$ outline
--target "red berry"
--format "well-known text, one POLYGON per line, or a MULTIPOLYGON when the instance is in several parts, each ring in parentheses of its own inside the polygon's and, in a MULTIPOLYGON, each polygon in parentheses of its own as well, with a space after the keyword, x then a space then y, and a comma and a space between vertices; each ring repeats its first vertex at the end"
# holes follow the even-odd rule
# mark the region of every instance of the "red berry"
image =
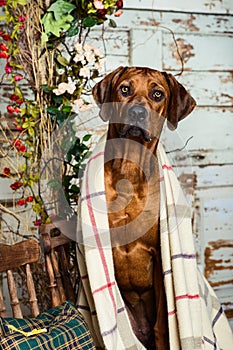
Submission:
POLYGON ((9 175, 11 171, 10 168, 6 167, 3 169, 3 173, 6 175, 9 175))
POLYGON ((123 1, 122 0, 118 0, 116 3, 116 5, 118 9, 122 9, 123 7, 123 1))

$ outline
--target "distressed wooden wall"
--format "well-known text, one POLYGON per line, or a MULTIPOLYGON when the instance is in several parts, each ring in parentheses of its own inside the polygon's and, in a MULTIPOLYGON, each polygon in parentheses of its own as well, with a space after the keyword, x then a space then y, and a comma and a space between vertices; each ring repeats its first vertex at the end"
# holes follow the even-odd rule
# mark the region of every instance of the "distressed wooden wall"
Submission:
MULTIPOLYGON (((232 111, 233 89, 232 81, 233 61, 233 5, 231 0, 199 0, 192 2, 181 0, 174 1, 170 0, 126 0, 124 14, 116 20, 118 26, 115 30, 106 27, 104 33, 99 29, 93 30, 89 41, 106 53, 106 73, 121 65, 139 65, 167 71, 176 75, 181 72, 182 66, 179 55, 183 56, 183 73, 177 78, 191 93, 196 100, 198 105, 193 114, 180 123, 177 131, 173 132, 166 130, 163 137, 168 151, 180 148, 189 140, 185 149, 181 152, 174 152, 170 154, 171 158, 181 182, 187 192, 194 188, 192 205, 193 209, 193 227, 199 265, 216 292, 222 303, 229 319, 233 320, 233 162, 232 111)), ((106 128, 106 124, 99 119, 97 108, 76 118, 83 124, 79 128, 80 132, 93 131, 97 139, 106 128)), ((0 198, 6 198, 5 186, 1 181, 0 186, 0 198)), ((3 111, 5 104, 5 96, 1 90, 1 106, 3 111)), ((5 85, 5 94, 7 89, 5 85)))

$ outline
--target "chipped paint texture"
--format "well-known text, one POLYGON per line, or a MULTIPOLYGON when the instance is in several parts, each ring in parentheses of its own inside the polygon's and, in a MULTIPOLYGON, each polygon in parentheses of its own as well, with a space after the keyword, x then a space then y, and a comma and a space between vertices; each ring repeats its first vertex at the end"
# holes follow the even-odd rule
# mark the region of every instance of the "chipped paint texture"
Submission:
MULTIPOLYGON (((113 29, 106 26, 104 33, 99 28, 95 28, 87 39, 107 55, 105 69, 109 72, 121 65, 132 65, 147 66, 172 73, 191 93, 197 102, 197 107, 189 117, 180 122, 177 131, 165 130, 163 139, 168 150, 182 150, 169 153, 177 175, 186 193, 193 196, 191 201, 192 209, 193 236, 195 241, 198 261, 200 268, 214 288, 233 326, 233 224, 233 130, 232 126, 233 114, 233 17, 232 0, 198 0, 194 2, 181 0, 174 1, 168 0, 126 0, 124 14, 116 20, 118 28, 113 29), (179 76, 182 66, 180 56, 183 60, 183 73, 179 76)), ((93 131, 96 139, 106 130, 107 124, 99 120, 97 108, 91 114, 79 115, 79 132, 93 131)), ((1 111, 5 110, 8 92, 7 81, 0 88, 1 111)), ((3 190, 6 184, 0 183, 0 200, 7 197, 3 190)))

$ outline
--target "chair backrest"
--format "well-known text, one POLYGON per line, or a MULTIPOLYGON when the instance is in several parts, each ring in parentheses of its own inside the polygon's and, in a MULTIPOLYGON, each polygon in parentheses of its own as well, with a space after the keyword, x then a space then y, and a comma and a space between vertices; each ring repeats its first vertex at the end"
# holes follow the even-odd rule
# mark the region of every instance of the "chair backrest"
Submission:
MULTIPOLYGON (((13 316, 19 318, 23 318, 22 311, 17 291, 17 286, 15 281, 14 276, 13 270, 21 267, 25 268, 26 279, 26 283, 28 292, 31 315, 34 317, 38 315, 39 311, 37 299, 30 264, 38 261, 40 256, 40 246, 35 240, 29 239, 24 241, 11 245, 0 244, 0 273, 6 272, 8 288, 13 316)), ((3 296, 2 290, 0 288, 0 317, 7 317, 7 312, 3 296)))
POLYGON ((58 221, 60 222, 40 226, 41 245, 45 258, 45 264, 49 281, 49 287, 51 295, 52 306, 54 307, 59 305, 68 299, 74 303, 76 302, 76 291, 78 283, 77 279, 78 271, 77 266, 74 266, 76 259, 72 259, 71 256, 75 254, 74 242, 69 237, 71 232, 75 232, 76 228, 76 222, 68 222, 64 220, 58 221), (68 253, 73 243, 73 249, 72 255, 68 253), (70 272, 72 268, 73 273, 70 272), (69 234, 67 231, 68 228, 69 234))

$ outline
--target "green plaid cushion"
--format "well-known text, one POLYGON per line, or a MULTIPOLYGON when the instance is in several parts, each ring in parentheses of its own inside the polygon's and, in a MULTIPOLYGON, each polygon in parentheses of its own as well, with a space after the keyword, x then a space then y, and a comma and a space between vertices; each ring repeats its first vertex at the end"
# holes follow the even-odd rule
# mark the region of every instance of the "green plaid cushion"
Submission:
POLYGON ((95 349, 95 347, 91 335, 83 318, 78 311, 75 305, 69 301, 65 301, 61 306, 50 309, 35 318, 22 319, 12 318, 0 318, 0 350, 24 350, 33 349, 35 350, 44 349, 48 350, 55 349, 63 350, 68 349, 81 349, 79 350, 95 349), (36 329, 38 334, 27 336, 29 332, 35 332, 36 329), (41 329, 46 329, 46 332, 40 333, 41 329))

